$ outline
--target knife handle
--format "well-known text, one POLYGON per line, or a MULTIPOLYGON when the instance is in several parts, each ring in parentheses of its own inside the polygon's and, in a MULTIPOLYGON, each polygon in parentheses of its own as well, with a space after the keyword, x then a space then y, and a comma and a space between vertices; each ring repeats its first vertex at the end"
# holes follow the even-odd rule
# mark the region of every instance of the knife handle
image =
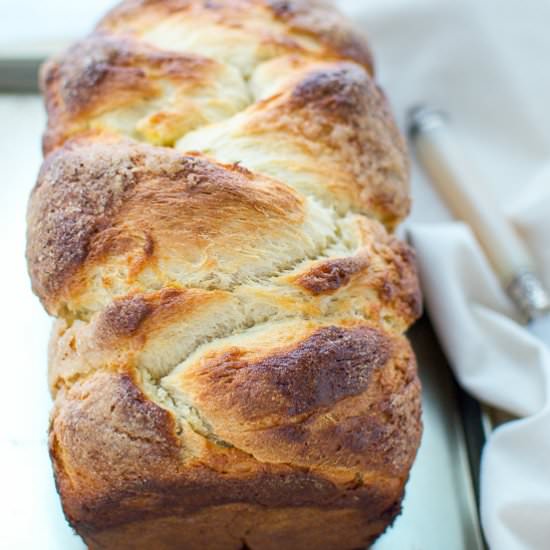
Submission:
POLYGON ((417 158, 448 206, 457 217, 467 223, 473 230, 477 237, 502 284, 527 318, 531 319, 547 312, 550 307, 550 299, 535 274, 535 264, 528 250, 500 209, 471 162, 469 162, 452 132, 443 113, 437 110, 421 107, 412 110, 410 114, 409 127, 411 138, 415 146, 417 158))

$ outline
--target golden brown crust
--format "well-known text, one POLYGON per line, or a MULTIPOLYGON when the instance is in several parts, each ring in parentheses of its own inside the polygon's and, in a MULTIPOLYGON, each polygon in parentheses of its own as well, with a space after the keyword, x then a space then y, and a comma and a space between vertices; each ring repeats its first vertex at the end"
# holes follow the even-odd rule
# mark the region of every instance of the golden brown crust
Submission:
MULTIPOLYGON (((49 126, 44 138, 43 146, 46 154, 63 143, 70 135, 87 130, 90 126, 90 121, 105 113, 125 106, 136 105, 163 95, 163 83, 170 83, 184 92, 199 87, 206 87, 210 79, 216 77, 220 68, 213 60, 195 55, 183 55, 159 50, 128 38, 120 38, 97 33, 71 47, 61 60, 51 60, 41 68, 41 87, 44 92, 49 116, 49 126)), ((173 125, 176 114, 171 112, 173 125)), ((157 119, 162 113, 156 113, 157 119)))
POLYGON ((315 2, 308 0, 267 0, 266 3, 276 16, 287 23, 292 28, 306 33, 319 39, 331 50, 336 52, 338 56, 344 59, 350 59, 365 67, 372 75, 374 71, 374 62, 370 51, 364 39, 357 33, 346 20, 336 13, 330 3, 319 0, 315 2))
POLYGON ((289 96, 277 99, 250 122, 251 132, 283 132, 294 138, 302 147, 317 148, 318 158, 323 158, 327 169, 344 179, 346 187, 355 192, 351 203, 345 206, 370 214, 391 228, 408 214, 410 203, 408 195, 408 163, 403 140, 395 126, 385 97, 372 79, 362 68, 350 63, 340 63, 315 69, 304 74, 291 90, 289 96))
POLYGON ((191 368, 186 369, 184 386, 188 391, 193 388, 194 380, 187 379, 199 377, 201 390, 198 397, 207 407, 212 406, 231 415, 231 423, 240 424, 246 423, 258 428, 267 422, 274 423, 282 417, 309 414, 320 408, 330 407, 343 398, 360 393, 366 389, 372 372, 387 362, 390 352, 390 342, 378 331, 364 326, 346 330, 341 327, 329 326, 318 330, 288 350, 270 354, 262 359, 248 360, 245 352, 237 348, 231 349, 220 356, 209 357, 199 365, 199 373, 191 368))
POLYGON ((219 299, 220 292, 204 293, 173 288, 166 288, 156 293, 131 295, 115 301, 104 310, 99 318, 96 326, 95 333, 98 339, 105 342, 115 341, 126 337, 145 337, 153 330, 153 326, 171 322, 177 319, 177 315, 184 315, 198 305, 203 306, 207 299, 219 299))
POLYGON ((408 179, 409 169, 404 142, 391 116, 386 98, 374 81, 360 65, 344 61, 325 62, 289 56, 275 59, 260 66, 252 78, 255 95, 261 99, 238 115, 218 124, 198 129, 182 137, 175 146, 182 151, 197 150, 227 162, 239 162, 251 170, 266 173, 290 185, 303 194, 312 196, 343 214, 352 210, 373 217, 391 229, 409 212, 408 179))
POLYGON ((368 257, 350 257, 348 258, 338 258, 321 262, 305 273, 300 275, 296 280, 297 284, 309 291, 315 295, 331 293, 348 284, 353 276, 369 267, 368 257))
POLYGON ((369 49, 327 2, 314 0, 127 0, 105 17, 92 35, 43 67, 42 82, 49 118, 44 144, 46 158, 29 203, 27 256, 33 289, 56 320, 49 348, 49 382, 55 401, 50 424, 50 450, 58 488, 68 520, 91 548, 178 548, 217 548, 350 550, 370 544, 399 513, 404 487, 421 438, 420 391, 413 353, 403 333, 420 313, 421 301, 413 252, 389 233, 408 211, 408 166, 404 144, 392 118, 384 94, 375 83, 369 49))
POLYGON ((195 355, 165 379, 164 386, 177 402, 183 401, 200 411, 202 417, 216 437, 246 451, 262 461, 273 462, 289 462, 327 474, 331 468, 355 468, 358 475, 374 475, 401 478, 405 477, 414 455, 411 444, 418 435, 419 425, 417 393, 418 389, 413 355, 405 340, 368 325, 310 327, 297 325, 292 326, 293 341, 284 344, 276 335, 288 332, 287 325, 265 327, 264 332, 256 331, 252 343, 227 342, 219 352, 203 350, 199 356, 195 355))
POLYGON ((90 237, 109 224, 113 214, 120 208, 126 192, 135 185, 136 178, 126 158, 120 158, 118 162, 109 155, 97 156, 94 163, 89 163, 83 171, 85 157, 91 153, 87 149, 77 150, 68 149, 48 157, 43 165, 29 203, 27 243, 27 256, 34 290, 45 303, 48 295, 57 293, 69 275, 77 269, 87 257, 90 237))
POLYGON ((404 478, 392 479, 383 475, 362 477, 359 469, 347 475, 329 476, 321 470, 300 469, 288 464, 263 462, 238 449, 218 445, 201 438, 184 422, 179 424, 172 414, 151 402, 127 373, 99 373, 74 384, 69 390, 59 395, 52 416, 50 435, 50 448, 59 489, 64 498, 65 510, 72 524, 87 535, 123 524, 171 515, 182 516, 200 511, 204 508, 232 503, 258 504, 269 508, 314 506, 328 510, 360 508, 365 522, 381 518, 398 510, 404 478))
MULTIPOLYGON (((188 516, 171 516, 126 524, 86 538, 90 548, 94 550, 111 546, 119 550, 169 550, 181 546, 181 533, 186 533, 185 550, 242 550, 246 548, 260 548, 264 550, 302 550, 306 548, 325 548, 329 550, 339 550, 343 548, 358 549, 366 548, 384 529, 385 520, 373 521, 365 529, 365 516, 360 509, 338 509, 334 510, 312 507, 271 509, 260 506, 237 504, 231 504, 214 507, 188 516)), ((395 510, 387 510, 383 517, 389 517, 395 510)))
MULTIPOLYGON (((371 53, 365 40, 355 32, 347 20, 338 13, 329 2, 321 0, 215 0, 208 1, 196 0, 126 0, 108 14, 99 24, 98 29, 120 30, 139 32, 161 20, 174 15, 178 16, 182 13, 199 21, 210 20, 223 27, 233 28, 245 24, 247 18, 271 23, 271 20, 283 24, 283 29, 277 28, 270 40, 277 41, 286 51, 299 50, 299 44, 292 39, 301 34, 318 43, 323 49, 311 48, 310 54, 316 53, 322 58, 333 57, 353 60, 373 73, 373 61, 371 53)), ((266 40, 262 36, 258 36, 256 41, 266 40)))
MULTIPOLYGON (((290 229, 301 230, 305 213, 302 199, 283 185, 251 173, 237 166, 220 165, 200 157, 184 156, 169 149, 160 149, 124 141, 105 144, 98 140, 75 143, 51 155, 44 164, 29 204, 27 253, 33 287, 51 313, 57 313, 65 307, 64 302, 86 292, 94 280, 85 273, 99 263, 124 261, 128 283, 159 260, 197 264, 195 257, 210 254, 199 266, 198 282, 216 269, 233 276, 235 269, 253 269, 254 265, 246 261, 249 251, 236 249, 241 234, 254 231, 249 247, 259 247, 262 240, 290 237, 290 229), (234 257, 233 264, 216 265, 215 260, 231 253, 234 257)), ((165 277, 161 283, 167 284, 175 280, 165 277)), ((102 285, 109 287, 108 278, 102 285)))
POLYGON ((398 239, 392 238, 390 248, 378 249, 383 257, 387 259, 391 266, 384 275, 382 285, 382 291, 380 295, 381 300, 391 303, 398 303, 403 316, 407 319, 409 324, 411 324, 422 315, 422 296, 420 288, 418 284, 418 275, 416 267, 416 256, 414 250, 409 246, 398 239))

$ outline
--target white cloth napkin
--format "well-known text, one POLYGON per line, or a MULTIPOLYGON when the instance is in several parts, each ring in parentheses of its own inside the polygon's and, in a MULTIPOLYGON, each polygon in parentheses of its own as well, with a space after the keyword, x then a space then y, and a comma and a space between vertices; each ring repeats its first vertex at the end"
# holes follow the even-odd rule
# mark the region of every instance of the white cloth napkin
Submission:
MULTIPOLYGON (((413 225, 411 232, 420 262, 421 276, 429 311, 446 352, 462 385, 479 399, 523 418, 499 427, 490 438, 483 453, 481 476, 481 509, 483 525, 490 547, 496 549, 548 549, 550 540, 550 353, 540 342, 509 317, 514 313, 471 233, 465 226, 450 223, 433 225, 413 225)), ((546 204, 550 205, 550 194, 546 194, 546 204)))
MULTIPOLYGON (((550 288, 550 163, 550 110, 548 106, 550 75, 542 53, 550 50, 550 37, 541 22, 550 20, 550 4, 541 1, 532 3, 416 0, 373 1, 365 2, 340 0, 341 8, 352 14, 371 39, 381 69, 380 74, 401 121, 407 108, 418 100, 448 109, 468 153, 488 176, 481 184, 488 186, 515 223, 537 259, 546 284, 550 288)), ((484 449, 481 472, 481 514, 484 531, 491 550, 547 550, 550 546, 550 351, 514 320, 516 313, 469 229, 451 218, 416 167, 413 172, 413 197, 418 198, 408 230, 416 247, 428 310, 460 384, 479 399, 521 418, 496 428, 484 449)))

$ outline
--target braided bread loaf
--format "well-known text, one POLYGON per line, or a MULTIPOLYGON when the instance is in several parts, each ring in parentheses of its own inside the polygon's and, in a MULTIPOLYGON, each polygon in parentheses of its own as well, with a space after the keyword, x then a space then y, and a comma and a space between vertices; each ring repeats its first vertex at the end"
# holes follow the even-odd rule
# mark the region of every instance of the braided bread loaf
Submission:
POLYGON ((219 550, 249 548, 256 550, 353 549, 370 544, 399 513, 404 486, 421 437, 419 387, 413 353, 403 333, 419 314, 420 300, 413 254, 390 233, 409 209, 407 156, 383 94, 374 82, 371 56, 366 46, 331 7, 313 0, 126 0, 102 20, 92 35, 43 67, 42 83, 50 119, 43 143, 46 157, 29 205, 27 254, 33 286, 48 312, 56 318, 49 354, 49 378, 55 402, 50 422, 50 446, 57 485, 68 520, 91 548, 219 550))

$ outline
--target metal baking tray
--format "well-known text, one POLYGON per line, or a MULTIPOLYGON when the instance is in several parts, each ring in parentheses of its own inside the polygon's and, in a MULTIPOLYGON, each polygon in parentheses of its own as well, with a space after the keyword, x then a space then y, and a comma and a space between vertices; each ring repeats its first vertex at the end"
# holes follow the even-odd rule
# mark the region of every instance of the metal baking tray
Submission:
MULTIPOLYGON (((460 390, 456 383, 428 319, 425 315, 411 330, 409 334, 417 355, 423 390, 423 413, 424 431, 421 446, 407 486, 402 515, 374 546, 375 550, 482 550, 486 548, 480 529, 478 510, 478 486, 480 453, 484 442, 483 415, 479 404, 460 390)), ((3 535, 10 541, 10 548, 40 548, 72 550, 83 549, 84 545, 72 532, 63 516, 47 461, 47 444, 43 433, 31 434, 23 446, 0 435, 0 447, 5 459, 20 468, 33 464, 38 465, 33 473, 39 479, 39 494, 20 495, 21 502, 27 504, 15 508, 0 537, 0 547, 9 547, 2 544, 3 535), (38 515, 40 528, 35 535, 22 528, 32 516, 35 522, 38 515)), ((41 61, 40 57, 26 58, 0 58, 0 93, 35 93, 37 89, 37 69, 41 61)), ((35 355, 45 371, 45 349, 35 355)), ((42 407, 46 415, 47 396, 42 407)), ((45 387, 45 378, 37 381, 45 387)), ((29 140, 34 140, 37 136, 29 136, 29 140)))
POLYGON ((479 488, 479 469, 481 450, 485 440, 482 411, 479 403, 463 392, 456 382, 426 314, 408 332, 417 357, 422 387, 423 418, 424 430, 421 445, 407 485, 402 514, 374 546, 375 550, 483 550, 487 548, 480 529, 478 508, 479 488))

